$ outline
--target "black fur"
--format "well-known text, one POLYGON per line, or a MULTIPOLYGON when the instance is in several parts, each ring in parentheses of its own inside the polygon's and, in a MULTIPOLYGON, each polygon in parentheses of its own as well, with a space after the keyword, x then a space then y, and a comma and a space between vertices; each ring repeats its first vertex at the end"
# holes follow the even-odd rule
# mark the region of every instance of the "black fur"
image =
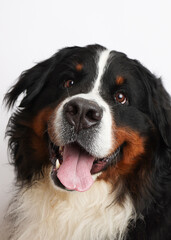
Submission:
MULTIPOLYGON (((164 88, 161 81, 136 60, 128 59, 125 54, 120 53, 113 51, 113 59, 111 64, 104 77, 103 88, 105 91, 101 93, 103 97, 113 110, 116 111, 116 120, 118 117, 118 122, 122 121, 137 131, 142 132, 151 129, 149 138, 153 142, 148 142, 149 146, 146 156, 150 155, 152 159, 149 171, 146 176, 150 179, 140 183, 141 189, 137 195, 132 192, 129 182, 130 176, 125 179, 125 188, 127 188, 131 195, 138 213, 142 214, 143 218, 130 225, 127 239, 132 240, 171 240, 171 100, 169 95, 164 88), (127 80, 123 89, 129 94, 129 108, 123 107, 122 109, 116 110, 114 103, 113 93, 116 92, 118 87, 112 84, 117 75, 122 75, 127 80), (140 119, 139 124, 134 121, 133 112, 140 119), (122 119, 125 113, 124 121, 122 119)), ((17 174, 17 182, 24 184, 30 183, 35 175, 39 178, 43 168, 50 164, 49 160, 48 151, 39 160, 35 156, 35 150, 32 146, 32 139, 35 134, 28 124, 36 115, 40 110, 46 107, 52 108, 58 105, 60 101, 69 95, 73 95, 79 92, 87 93, 91 86, 91 81, 97 73, 94 71, 96 62, 95 55, 96 51, 104 49, 101 45, 92 45, 85 48, 75 47, 63 49, 49 59, 38 64, 21 75, 18 82, 10 89, 5 98, 8 107, 12 107, 21 93, 25 94, 17 111, 11 118, 9 122, 6 135, 10 137, 9 142, 9 147, 17 174), (70 78, 76 80, 75 88, 68 92, 63 88, 64 81, 70 78), (76 62, 83 63, 85 69, 81 72, 75 72, 72 65, 76 62)), ((43 143, 47 144, 48 149, 48 137, 46 132, 43 137, 43 143)))

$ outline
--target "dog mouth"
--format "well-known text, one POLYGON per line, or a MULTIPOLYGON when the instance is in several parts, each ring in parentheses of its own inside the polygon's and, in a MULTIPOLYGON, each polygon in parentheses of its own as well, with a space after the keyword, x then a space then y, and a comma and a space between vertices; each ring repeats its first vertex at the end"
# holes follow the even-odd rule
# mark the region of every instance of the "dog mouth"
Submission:
POLYGON ((118 157, 121 151, 121 147, 117 148, 111 155, 103 158, 97 158, 88 153, 87 151, 76 142, 67 144, 64 146, 56 146, 54 143, 50 142, 49 147, 50 156, 50 160, 52 164, 52 168, 51 175, 54 184, 66 190, 71 190, 69 191, 75 190, 81 192, 88 190, 92 185, 94 181, 93 179, 93 175, 98 174, 105 170, 110 166, 116 163, 118 157))

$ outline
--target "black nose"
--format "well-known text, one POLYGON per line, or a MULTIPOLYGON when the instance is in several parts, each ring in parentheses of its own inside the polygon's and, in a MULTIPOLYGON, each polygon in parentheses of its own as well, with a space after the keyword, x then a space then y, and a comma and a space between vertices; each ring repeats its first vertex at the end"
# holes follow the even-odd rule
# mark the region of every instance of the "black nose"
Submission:
POLYGON ((64 114, 66 119, 69 123, 71 125, 75 127, 75 129, 77 132, 83 129, 86 129, 91 127, 99 123, 102 118, 103 114, 103 112, 102 108, 100 108, 98 104, 93 101, 88 100, 81 98, 75 98, 64 105, 64 114))

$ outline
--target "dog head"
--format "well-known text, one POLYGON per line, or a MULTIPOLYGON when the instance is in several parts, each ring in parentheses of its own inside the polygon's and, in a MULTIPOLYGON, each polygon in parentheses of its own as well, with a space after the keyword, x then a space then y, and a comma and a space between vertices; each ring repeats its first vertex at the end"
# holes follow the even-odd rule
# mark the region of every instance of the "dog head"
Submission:
POLYGON ((52 163, 51 177, 55 186, 68 190, 86 191, 91 187, 94 181, 104 180, 114 185, 121 179, 127 179, 134 192, 139 181, 149 181, 147 175, 152 166, 156 153, 160 145, 171 147, 170 130, 171 132, 170 97, 161 85, 161 80, 157 78, 137 61, 128 58, 125 54, 114 51, 109 51, 100 45, 91 45, 86 47, 75 47, 63 49, 49 59, 24 72, 20 77, 18 82, 10 89, 5 98, 9 107, 13 106, 19 95, 25 93, 17 112, 12 116, 8 126, 7 133, 10 137, 9 144, 19 179, 23 181, 30 181, 42 171, 44 167, 49 167, 52 163))

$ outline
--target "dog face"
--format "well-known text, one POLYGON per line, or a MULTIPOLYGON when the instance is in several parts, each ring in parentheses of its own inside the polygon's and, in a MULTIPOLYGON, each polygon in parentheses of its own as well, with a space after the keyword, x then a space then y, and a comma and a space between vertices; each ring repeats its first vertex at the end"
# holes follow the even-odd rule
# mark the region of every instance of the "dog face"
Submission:
POLYGON ((129 59, 125 54, 114 51, 109 51, 100 45, 92 45, 84 48, 75 47, 63 49, 51 58, 37 65, 23 74, 17 83, 6 96, 8 104, 12 105, 20 94, 26 90, 26 94, 20 105, 21 111, 12 117, 11 123, 12 127, 10 144, 14 146, 13 154, 19 178, 27 180, 31 178, 45 167, 52 165, 51 176, 53 185, 67 190, 86 191, 91 187, 94 181, 106 181, 115 185, 121 179, 129 179, 129 183, 133 186, 138 186, 138 181, 147 181, 146 174, 151 168, 152 159, 161 137, 163 142, 168 143, 166 130, 163 126, 168 126, 167 121, 160 121, 162 113, 165 117, 167 113, 162 105, 168 100, 168 95, 155 77, 137 61, 129 59), (162 92, 159 108, 157 95, 160 88, 162 92), (17 133, 20 128, 20 137, 17 133))
POLYGON ((60 146, 60 154, 58 150, 54 160, 58 162, 54 166, 52 173, 52 177, 55 183, 59 183, 58 179, 67 189, 80 191, 84 191, 90 188, 94 181, 92 175, 100 173, 105 170, 110 169, 116 164, 124 144, 128 144, 133 145, 135 149, 129 150, 137 157, 144 153, 144 146, 145 138, 140 131, 136 134, 136 128, 140 122, 144 121, 143 126, 149 128, 144 124, 150 125, 146 116, 142 117, 136 103, 134 97, 138 101, 146 100, 145 96, 146 94, 143 84, 139 81, 132 83, 125 72, 117 71, 117 53, 108 51, 105 48, 97 51, 95 55, 93 55, 91 60, 94 67, 90 77, 89 74, 90 70, 88 65, 87 69, 83 59, 80 63, 77 58, 73 71, 82 73, 83 78, 75 79, 70 76, 63 82, 64 88, 63 92, 68 91, 68 96, 58 104, 51 117, 48 124, 49 134, 52 144, 52 151, 54 156, 53 145, 60 146), (137 116, 136 124, 130 124, 135 115, 137 116), (133 89, 132 97, 129 89, 133 89), (129 134, 133 135, 130 140, 129 134), (130 103, 135 101, 135 105, 130 103))

